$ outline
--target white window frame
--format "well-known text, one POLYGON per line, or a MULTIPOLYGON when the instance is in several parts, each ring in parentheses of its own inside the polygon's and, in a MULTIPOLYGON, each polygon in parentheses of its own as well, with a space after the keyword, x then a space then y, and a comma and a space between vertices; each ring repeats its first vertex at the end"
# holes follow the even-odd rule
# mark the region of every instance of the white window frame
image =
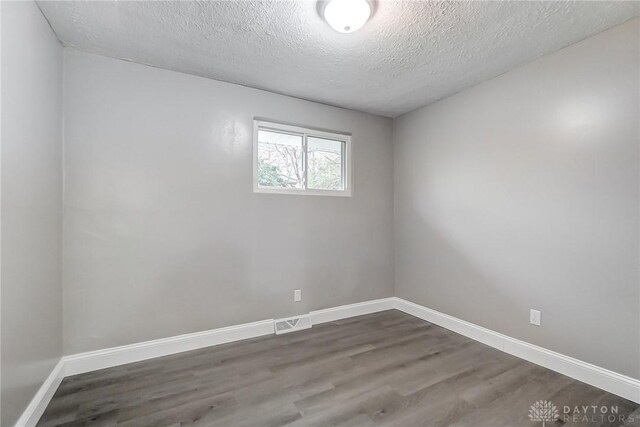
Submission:
POLYGON ((345 134, 318 130, 302 127, 289 125, 254 119, 253 140, 253 189, 255 193, 287 194, 294 195, 310 195, 348 197, 352 196, 351 159, 351 135, 345 134), (258 129, 270 130, 276 132, 289 133, 299 135, 303 137, 303 169, 304 173, 303 182, 303 189, 291 188, 261 187, 258 183, 258 129), (306 188, 307 182, 308 159, 307 152, 307 137, 316 137, 334 140, 343 143, 342 164, 343 190, 326 190, 310 189, 306 188))

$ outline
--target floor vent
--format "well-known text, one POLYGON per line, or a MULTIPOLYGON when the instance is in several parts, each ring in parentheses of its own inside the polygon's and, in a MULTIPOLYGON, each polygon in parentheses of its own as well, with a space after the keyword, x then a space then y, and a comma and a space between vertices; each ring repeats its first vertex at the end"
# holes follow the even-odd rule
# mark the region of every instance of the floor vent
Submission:
POLYGON ((309 315, 302 315, 288 318, 278 319, 275 320, 275 334, 282 334, 311 328, 311 323, 309 315))

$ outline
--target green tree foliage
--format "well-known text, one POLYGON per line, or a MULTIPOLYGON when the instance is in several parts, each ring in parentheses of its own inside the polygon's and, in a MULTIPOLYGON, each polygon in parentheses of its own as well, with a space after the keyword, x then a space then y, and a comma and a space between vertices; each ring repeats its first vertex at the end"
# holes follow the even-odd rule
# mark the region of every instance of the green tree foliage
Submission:
POLYGON ((295 182, 283 174, 279 166, 267 163, 262 159, 258 159, 259 164, 258 171, 258 183, 262 186, 290 188, 295 186, 295 182))
POLYGON ((337 190, 341 189, 341 155, 338 153, 318 151, 314 151, 309 154, 309 169, 308 174, 309 188, 328 190, 337 190))

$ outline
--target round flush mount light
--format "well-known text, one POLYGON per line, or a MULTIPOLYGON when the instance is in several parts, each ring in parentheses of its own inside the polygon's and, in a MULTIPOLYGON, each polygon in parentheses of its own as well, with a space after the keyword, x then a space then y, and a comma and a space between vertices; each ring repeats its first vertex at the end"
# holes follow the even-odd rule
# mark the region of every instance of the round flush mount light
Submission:
POLYGON ((351 33, 356 31, 362 27, 369 19, 373 11, 372 2, 368 0, 322 0, 318 3, 320 14, 330 27, 339 32, 344 33, 351 33))

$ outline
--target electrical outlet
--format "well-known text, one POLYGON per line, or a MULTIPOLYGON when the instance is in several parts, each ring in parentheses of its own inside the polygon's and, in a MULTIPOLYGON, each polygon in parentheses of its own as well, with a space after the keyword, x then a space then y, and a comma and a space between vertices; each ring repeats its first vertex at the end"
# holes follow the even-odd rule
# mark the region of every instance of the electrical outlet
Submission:
POLYGON ((300 289, 296 289, 298 290, 294 290, 294 302, 300 302, 302 300, 301 291, 300 289))
POLYGON ((533 325, 537 326, 541 326, 541 312, 537 310, 531 309, 530 312, 530 323, 533 325))

